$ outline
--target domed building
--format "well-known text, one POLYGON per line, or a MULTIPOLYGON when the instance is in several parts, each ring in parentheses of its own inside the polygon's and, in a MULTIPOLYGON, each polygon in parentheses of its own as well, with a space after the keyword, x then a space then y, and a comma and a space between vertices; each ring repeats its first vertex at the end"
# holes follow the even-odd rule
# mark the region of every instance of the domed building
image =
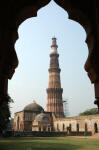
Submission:
POLYGON ((42 107, 34 101, 32 103, 26 106, 25 106, 23 110, 29 112, 27 111, 31 112, 29 111, 37 113, 38 112, 44 111, 42 107))
POLYGON ((44 109, 38 104, 34 101, 32 103, 26 106, 25 106, 23 110, 19 112, 16 112, 14 118, 14 128, 13 126, 14 130, 15 131, 32 131, 32 123, 34 120, 36 115, 41 114, 39 113, 44 112, 44 109))
POLYGON ((65 117, 64 113, 63 104, 64 102, 62 97, 63 89, 62 90, 61 85, 60 72, 61 70, 59 66, 59 55, 57 49, 58 47, 55 36, 53 39, 52 37, 52 43, 51 47, 50 60, 49 75, 49 79, 48 88, 45 90, 47 91, 46 112, 44 112, 44 109, 34 101, 30 104, 24 107, 24 108, 22 111, 18 112, 15 113, 14 122, 14 131, 48 131, 61 132, 65 132, 69 135, 84 135, 84 132, 88 132, 86 133, 90 135, 92 134, 99 133, 99 114, 95 115, 86 116, 66 117, 65 117))
POLYGON ((43 112, 45 113, 41 113, 36 116, 33 122, 32 127, 32 131, 52 131, 52 114, 51 113, 43 112))

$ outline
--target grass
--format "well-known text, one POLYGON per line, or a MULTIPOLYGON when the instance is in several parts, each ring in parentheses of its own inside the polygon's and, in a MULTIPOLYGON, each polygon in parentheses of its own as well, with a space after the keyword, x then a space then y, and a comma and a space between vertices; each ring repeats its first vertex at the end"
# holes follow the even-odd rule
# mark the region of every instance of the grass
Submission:
POLYGON ((12 138, 4 139, 0 139, 0 150, 99 150, 99 139, 88 139, 84 138, 84 139, 79 138, 78 140, 78 138, 66 137, 39 137, 35 138, 37 137, 24 138, 20 137, 22 138, 12 138))

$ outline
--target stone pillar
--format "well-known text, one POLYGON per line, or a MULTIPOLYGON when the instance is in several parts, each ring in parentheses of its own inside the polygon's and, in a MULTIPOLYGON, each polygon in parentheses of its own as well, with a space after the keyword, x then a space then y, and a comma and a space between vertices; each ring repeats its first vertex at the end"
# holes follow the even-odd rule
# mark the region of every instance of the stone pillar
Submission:
POLYGON ((98 1, 92 1, 91 5, 92 5, 91 7, 92 11, 91 22, 90 27, 91 27, 90 29, 92 30, 87 31, 87 40, 86 40, 88 47, 89 51, 89 55, 85 65, 85 69, 88 73, 89 79, 90 77, 91 83, 93 83, 94 84, 95 94, 96 101, 95 99, 94 104, 97 104, 99 110, 99 16, 98 5, 98 1))
POLYGON ((95 99, 94 104, 98 104, 97 105, 99 109, 99 52, 98 45, 96 41, 96 39, 93 33, 94 32, 92 32, 88 34, 87 37, 86 42, 88 46, 89 52, 89 54, 87 60, 85 64, 85 69, 87 72, 89 78, 92 84, 94 84, 95 94, 96 101, 95 99))
POLYGON ((10 30, 9 26, 8 28, 3 28, 2 26, 2 31, 0 31, 0 48, 1 46, 0 55, 0 108, 1 106, 4 101, 8 101, 8 96, 7 98, 8 92, 8 79, 11 79, 15 71, 16 66, 17 68, 18 62, 18 61, 16 53, 14 47, 14 43, 15 43, 13 35, 14 32, 10 31, 10 30))
POLYGON ((7 97, 8 89, 8 79, 5 78, 1 76, 0 79, 0 108, 1 110, 2 103, 5 101, 7 101, 7 97))

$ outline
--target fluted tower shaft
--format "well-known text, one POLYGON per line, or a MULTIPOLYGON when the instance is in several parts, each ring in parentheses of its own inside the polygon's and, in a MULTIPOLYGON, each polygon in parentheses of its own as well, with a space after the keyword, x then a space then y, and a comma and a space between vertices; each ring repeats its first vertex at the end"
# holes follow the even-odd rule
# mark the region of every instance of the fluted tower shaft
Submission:
POLYGON ((61 88, 60 73, 61 69, 59 67, 59 63, 58 59, 59 55, 57 52, 57 49, 58 47, 56 43, 56 38, 52 38, 52 43, 51 47, 50 60, 49 75, 49 82, 47 90, 47 112, 52 112, 56 115, 54 116, 61 118, 59 117, 64 117, 63 106, 62 95, 63 89, 61 88))

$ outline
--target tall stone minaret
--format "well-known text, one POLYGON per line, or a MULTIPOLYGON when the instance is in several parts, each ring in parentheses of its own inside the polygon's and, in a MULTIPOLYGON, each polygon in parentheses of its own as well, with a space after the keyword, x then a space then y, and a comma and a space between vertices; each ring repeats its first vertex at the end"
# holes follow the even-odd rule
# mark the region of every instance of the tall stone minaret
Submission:
POLYGON ((60 73, 61 69, 59 68, 59 64, 58 59, 59 55, 57 51, 58 45, 57 47, 56 38, 52 38, 51 52, 50 55, 50 61, 49 76, 49 82, 47 90, 47 112, 53 112, 55 116, 59 118, 64 117, 63 106, 62 95, 63 89, 61 88, 60 73))

